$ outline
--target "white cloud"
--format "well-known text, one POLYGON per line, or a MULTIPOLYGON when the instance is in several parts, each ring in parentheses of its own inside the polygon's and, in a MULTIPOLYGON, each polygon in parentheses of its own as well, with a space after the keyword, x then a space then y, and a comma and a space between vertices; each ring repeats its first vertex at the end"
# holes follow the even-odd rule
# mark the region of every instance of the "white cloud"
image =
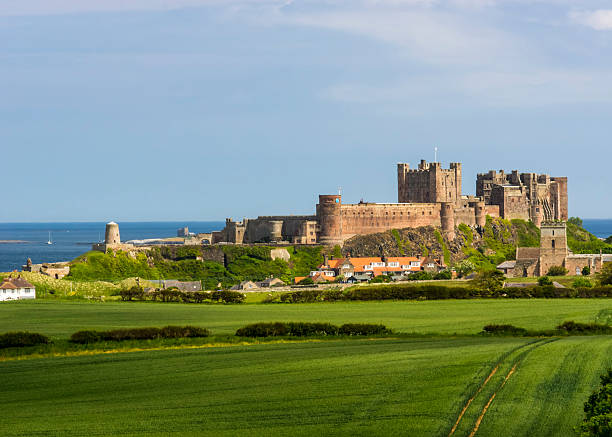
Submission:
POLYGON ((575 22, 592 28, 596 30, 612 30, 612 9, 599 9, 601 10, 589 11, 573 11, 569 13, 569 17, 575 22))
POLYGON ((376 105, 388 105, 404 108, 411 108, 412 111, 440 109, 462 105, 469 101, 485 107, 507 108, 522 107, 538 107, 578 103, 608 103, 612 97, 612 84, 608 79, 612 72, 604 71, 593 72, 582 70, 526 70, 528 71, 505 72, 489 71, 456 73, 442 73, 424 76, 413 76, 404 81, 390 84, 364 84, 354 83, 338 84, 327 89, 322 93, 322 97, 341 102, 376 105))

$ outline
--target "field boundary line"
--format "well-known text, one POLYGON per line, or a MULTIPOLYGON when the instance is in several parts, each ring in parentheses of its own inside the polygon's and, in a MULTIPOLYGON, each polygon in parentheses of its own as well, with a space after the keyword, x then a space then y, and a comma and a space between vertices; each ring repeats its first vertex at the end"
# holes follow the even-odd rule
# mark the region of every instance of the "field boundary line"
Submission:
POLYGON ((141 348, 137 347, 120 349, 104 350, 100 349, 94 350, 70 351, 54 353, 55 352, 37 354, 33 354, 9 357, 0 357, 0 362, 19 361, 37 359, 64 357, 89 356, 111 354, 131 353, 136 352, 159 351, 174 350, 193 349, 222 348, 244 346, 250 346, 274 344, 289 344, 312 343, 326 342, 328 340, 313 339, 308 340, 303 340, 289 341, 285 340, 261 342, 219 343, 214 343, 199 345, 178 345, 157 347, 145 348, 141 348))

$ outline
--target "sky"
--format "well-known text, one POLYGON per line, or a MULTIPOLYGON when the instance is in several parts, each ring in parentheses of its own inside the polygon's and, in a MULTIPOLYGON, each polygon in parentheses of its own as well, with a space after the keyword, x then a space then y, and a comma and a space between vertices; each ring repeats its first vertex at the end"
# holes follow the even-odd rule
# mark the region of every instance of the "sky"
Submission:
POLYGON ((433 161, 436 146, 441 163, 463 162, 463 193, 474 194, 476 174, 493 169, 517 170, 568 177, 570 215, 591 218, 612 218, 612 143, 612 5, 609 0, 282 0, 0 0, 0 108, 1 222, 64 221, 95 221, 218 220, 277 214, 314 214, 318 194, 334 194, 341 186, 344 202, 397 202, 396 162, 433 161))

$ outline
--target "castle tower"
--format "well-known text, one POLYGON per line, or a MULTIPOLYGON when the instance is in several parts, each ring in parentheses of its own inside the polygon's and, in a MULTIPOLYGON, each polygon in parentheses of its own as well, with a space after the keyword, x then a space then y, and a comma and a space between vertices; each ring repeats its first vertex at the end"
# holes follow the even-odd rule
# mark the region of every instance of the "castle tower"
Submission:
POLYGON ((543 206, 538 202, 534 203, 532 203, 530 207, 530 219, 537 227, 541 227, 543 220, 544 215, 543 210, 543 206))
POLYGON ((486 224, 486 219, 485 202, 483 201, 479 201, 477 202, 476 202, 474 207, 475 215, 475 224, 480 227, 484 227, 486 224))
POLYGON ((568 256, 566 229, 566 222, 542 222, 541 227, 540 256, 540 270, 539 275, 545 275, 551 266, 564 266, 566 257, 568 256))
POLYGON ((283 220, 273 220, 268 222, 269 223, 270 231, 269 229, 270 235, 270 241, 277 242, 283 241, 282 234, 283 220))
POLYGON ((441 224, 442 230, 446 236, 450 239, 455 239, 455 220, 454 203, 450 202, 444 202, 441 206, 441 224))
POLYGON ((443 169, 440 163, 436 162, 432 163, 428 163, 422 159, 417 170, 411 170, 408 163, 397 163, 398 181, 398 203, 428 203, 451 202, 455 203, 461 199, 462 177, 461 163, 451 163, 449 169, 443 169))
POLYGON ((319 225, 318 234, 319 243, 332 245, 333 244, 342 244, 343 241, 342 226, 341 195, 319 195, 319 202, 316 207, 316 212, 318 224, 319 225))
POLYGON ((108 244, 120 244, 120 238, 119 227, 117 223, 112 221, 106 224, 105 235, 105 242, 108 246, 108 244))

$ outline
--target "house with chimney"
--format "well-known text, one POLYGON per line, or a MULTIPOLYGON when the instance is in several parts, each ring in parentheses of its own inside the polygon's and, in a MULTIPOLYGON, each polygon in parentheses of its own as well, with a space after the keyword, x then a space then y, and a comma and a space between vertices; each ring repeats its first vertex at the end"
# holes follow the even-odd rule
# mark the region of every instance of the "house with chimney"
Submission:
POLYGON ((10 276, 3 279, 0 285, 0 301, 6 301, 30 299, 36 299, 36 291, 34 286, 19 275, 20 276, 14 277, 10 276))

